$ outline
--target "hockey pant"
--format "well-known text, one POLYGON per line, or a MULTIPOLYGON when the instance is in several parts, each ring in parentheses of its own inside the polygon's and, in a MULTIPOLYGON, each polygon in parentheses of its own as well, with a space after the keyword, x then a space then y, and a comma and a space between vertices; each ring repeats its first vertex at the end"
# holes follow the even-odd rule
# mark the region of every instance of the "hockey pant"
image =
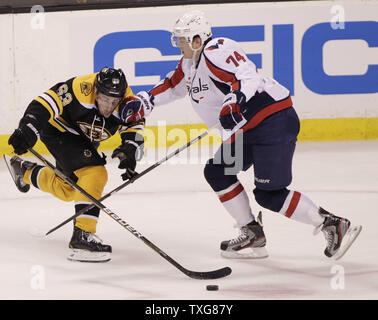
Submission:
MULTIPOLYGON (((61 132, 49 125, 43 131, 40 138, 55 159, 57 168, 74 181, 89 194, 96 199, 100 199, 108 178, 107 172, 104 166, 106 163, 105 158, 100 156, 92 143, 84 137, 75 135, 68 132, 61 132)), ((46 167, 37 166, 31 171, 26 171, 24 177, 25 183, 30 183, 35 187, 54 196, 63 201, 74 201, 75 205, 75 213, 88 205, 93 204, 84 195, 67 184, 50 169, 46 167)), ((92 233, 96 233, 96 228, 99 215, 99 208, 95 207, 75 219, 75 226, 92 233)))
MULTIPOLYGON (((57 198, 64 201, 75 201, 75 212, 92 203, 83 194, 66 183, 60 178, 48 167, 37 166, 32 170, 26 170, 24 177, 24 181, 43 191, 51 194, 57 198)), ((92 166, 79 169, 74 172, 77 177, 77 185, 83 189, 96 199, 100 199, 108 177, 107 172, 104 166, 92 166)), ((84 214, 76 218, 75 225, 84 230, 95 234, 99 213, 99 209, 95 207, 84 214)))
POLYGON ((238 135, 233 142, 229 141, 224 142, 214 156, 206 165, 204 171, 205 178, 217 195, 223 206, 236 221, 238 226, 243 226, 254 220, 247 193, 237 177, 239 172, 248 170, 252 165, 254 170, 254 194, 256 202, 262 207, 281 214, 294 220, 316 226, 320 225, 324 219, 318 214, 318 208, 309 198, 297 191, 292 191, 287 189, 292 180, 292 163, 299 127, 299 120, 294 108, 288 108, 270 116, 260 123, 256 128, 238 135))

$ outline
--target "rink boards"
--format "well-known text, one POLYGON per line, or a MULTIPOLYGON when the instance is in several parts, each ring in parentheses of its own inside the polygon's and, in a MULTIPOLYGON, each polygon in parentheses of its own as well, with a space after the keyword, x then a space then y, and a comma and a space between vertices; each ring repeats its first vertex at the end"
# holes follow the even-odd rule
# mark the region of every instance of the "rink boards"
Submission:
MULTIPOLYGON (((44 12, 42 7, 28 14, 0 15, 0 35, 2 40, 0 66, 2 72, 0 76, 0 153, 9 152, 6 142, 30 101, 56 83, 78 75, 96 72, 104 65, 123 69, 134 92, 149 89, 175 67, 180 57, 178 50, 172 47, 170 41, 170 30, 176 18, 189 9, 203 10, 213 25, 213 32, 216 37, 226 36, 237 40, 262 74, 273 77, 290 89, 295 107, 301 120, 300 141, 325 140, 378 139, 378 105, 377 101, 378 81, 378 25, 377 21, 378 3, 374 1, 308 1, 288 3, 263 3, 202 5, 58 12, 44 12)), ((193 132, 204 130, 205 126, 192 109, 189 100, 185 98, 155 109, 147 121, 150 138, 147 147, 170 145, 190 138, 193 132), (167 126, 165 130, 166 136, 161 135, 162 120, 167 126)), ((119 142, 119 136, 103 143, 103 150, 112 148, 119 142)), ((217 138, 202 142, 205 144, 219 142, 217 138)))

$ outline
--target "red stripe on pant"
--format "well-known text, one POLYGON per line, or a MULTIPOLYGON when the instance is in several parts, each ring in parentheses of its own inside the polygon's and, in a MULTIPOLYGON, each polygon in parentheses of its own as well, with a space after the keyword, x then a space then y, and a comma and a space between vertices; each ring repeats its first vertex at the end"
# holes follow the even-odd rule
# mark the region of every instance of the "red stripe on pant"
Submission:
POLYGON ((288 208, 286 212, 285 211, 285 216, 289 218, 291 217, 297 207, 298 204, 301 196, 301 193, 294 191, 293 195, 288 208))
POLYGON ((240 129, 235 132, 225 143, 233 143, 235 140, 236 136, 238 136, 241 132, 245 132, 254 128, 258 125, 266 118, 273 114, 288 108, 292 107, 293 104, 290 96, 282 101, 276 102, 268 106, 261 110, 250 119, 247 124, 246 124, 240 129))
POLYGON ((222 203, 227 201, 230 200, 235 197, 239 194, 244 190, 243 186, 240 184, 238 184, 235 188, 228 192, 220 196, 219 197, 219 198, 222 203))

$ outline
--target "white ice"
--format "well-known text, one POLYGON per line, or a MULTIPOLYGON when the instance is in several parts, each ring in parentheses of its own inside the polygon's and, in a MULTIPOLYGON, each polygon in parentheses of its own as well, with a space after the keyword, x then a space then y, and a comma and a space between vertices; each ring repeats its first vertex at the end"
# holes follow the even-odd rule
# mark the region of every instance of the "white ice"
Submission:
MULTIPOLYGON (((223 208, 203 177, 203 167, 209 153, 207 149, 194 146, 190 153, 185 152, 168 163, 157 168, 131 185, 107 199, 103 203, 185 268, 197 271, 207 271, 227 266, 233 269, 231 276, 216 280, 194 280, 183 274, 141 241, 119 225, 104 213, 101 214, 97 230, 99 236, 113 247, 112 261, 95 264, 71 262, 66 259, 69 241, 72 233, 72 222, 46 237, 41 235, 74 213, 72 203, 66 203, 33 188, 26 194, 18 193, 2 161, 0 167, 0 197, 1 201, 0 238, 0 299, 63 299, 192 300, 321 299, 378 299, 378 140, 339 142, 311 142, 298 144, 293 166, 294 176, 291 188, 303 192, 319 205, 332 212, 350 219, 354 225, 361 224, 364 228, 355 243, 341 260, 334 261, 324 257, 325 240, 322 234, 312 236, 313 227, 293 221, 263 209, 263 219, 270 258, 259 260, 228 260, 220 257, 219 246, 221 241, 235 237, 238 231, 233 228, 234 221, 223 208), (208 284, 219 284, 219 291, 205 291, 208 284), (191 163, 183 163, 189 153, 191 163), (196 155, 200 149, 202 156, 196 155)), ((105 193, 122 183, 116 161, 108 158, 109 181, 105 193)), ((248 192, 254 213, 261 209, 253 199, 253 170, 240 174, 240 179, 248 192)), ((147 156, 137 169, 141 171, 163 156, 148 149, 147 156)))

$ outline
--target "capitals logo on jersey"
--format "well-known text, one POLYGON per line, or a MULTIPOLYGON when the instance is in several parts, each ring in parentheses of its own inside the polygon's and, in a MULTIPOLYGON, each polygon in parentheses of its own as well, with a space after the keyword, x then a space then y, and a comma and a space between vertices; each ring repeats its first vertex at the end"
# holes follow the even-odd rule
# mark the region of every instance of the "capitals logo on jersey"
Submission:
MULTIPOLYGON (((202 83, 201 78, 198 78, 198 85, 194 85, 194 83, 193 82, 191 87, 187 86, 188 92, 193 101, 197 103, 200 101, 196 99, 193 96, 193 94, 197 94, 203 91, 205 91, 209 90, 209 85, 205 83, 202 83)), ((199 99, 201 99, 204 97, 200 96, 199 99)))
POLYGON ((217 43, 214 45, 212 45, 205 49, 208 50, 214 50, 219 48, 219 45, 223 45, 224 41, 224 39, 218 39, 217 43))

